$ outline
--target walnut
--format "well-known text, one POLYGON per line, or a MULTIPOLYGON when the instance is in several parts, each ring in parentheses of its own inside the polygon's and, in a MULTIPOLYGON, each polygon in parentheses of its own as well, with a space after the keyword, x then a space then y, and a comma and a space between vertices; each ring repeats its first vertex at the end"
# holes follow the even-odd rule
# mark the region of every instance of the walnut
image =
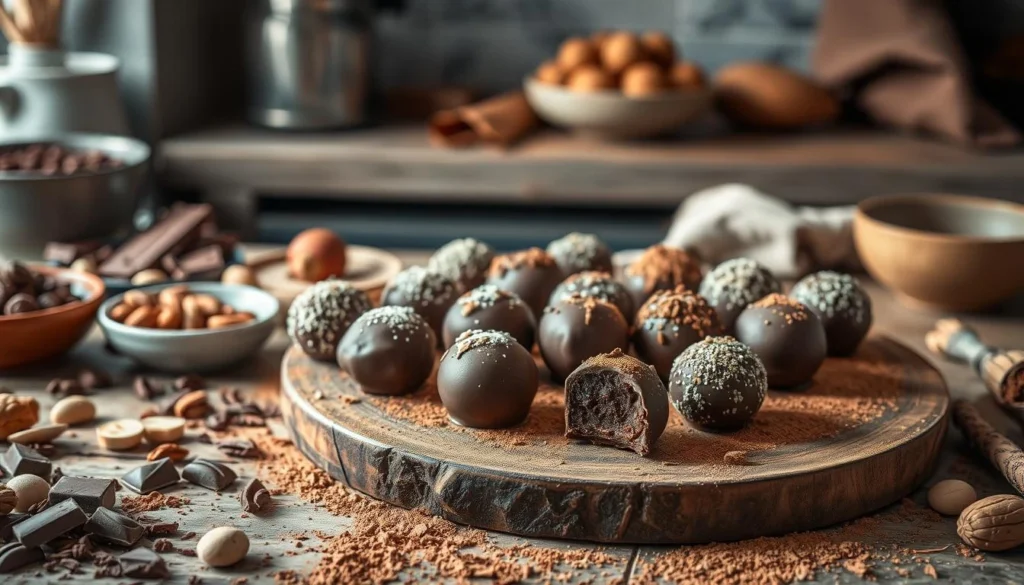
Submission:
POLYGON ((0 394, 0 440, 6 439, 10 434, 30 428, 39 421, 39 406, 37 401, 31 397, 18 396, 10 394, 0 394))
POLYGON ((963 510, 957 522, 957 533, 965 543, 981 550, 993 552, 1008 550, 1024 544, 1024 498, 1006 494, 992 496, 979 500, 963 510))
POLYGON ((0 485, 0 515, 8 515, 14 508, 18 501, 17 493, 13 490, 2 485, 0 485))

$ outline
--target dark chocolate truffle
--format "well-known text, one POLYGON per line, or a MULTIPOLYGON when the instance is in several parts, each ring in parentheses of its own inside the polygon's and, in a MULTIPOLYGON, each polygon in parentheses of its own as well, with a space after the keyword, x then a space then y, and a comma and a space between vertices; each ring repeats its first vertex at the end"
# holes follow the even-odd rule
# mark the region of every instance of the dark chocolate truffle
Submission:
POLYGON ((470 290, 484 283, 491 263, 495 255, 493 249, 484 243, 472 238, 464 238, 451 241, 440 248, 429 259, 427 267, 430 271, 439 273, 447 277, 454 282, 460 293, 470 290))
POLYGON ((337 345, 352 323, 362 314, 371 308, 371 304, 365 293, 345 281, 328 279, 312 285, 296 297, 289 309, 287 319, 287 330, 290 337, 306 354, 315 359, 325 361, 334 361, 337 349, 337 345))
POLYGON ((715 267, 704 279, 698 291, 716 311, 723 329, 727 333, 731 333, 736 319, 746 306, 770 294, 781 292, 781 286, 775 277, 764 267, 755 261, 747 258, 735 258, 724 262, 715 267))
POLYGON ((365 393, 387 395, 402 395, 416 391, 433 371, 435 360, 436 337, 426 321, 410 307, 398 306, 387 306, 369 310, 358 318, 347 331, 338 346, 337 357, 339 366, 351 376, 365 393))
POLYGON ((381 304, 385 306, 407 306, 412 308, 425 319, 433 330, 438 341, 442 341, 444 317, 459 295, 454 282, 447 277, 419 266, 413 266, 397 274, 385 288, 381 297, 381 304))
POLYGON ((622 284, 615 280, 611 273, 607 272, 585 271, 568 277, 559 285, 552 294, 548 304, 553 306, 568 296, 575 294, 586 297, 593 297, 616 305, 626 320, 632 322, 635 308, 632 298, 622 284))
POLYGON ((642 456, 648 455, 653 445, 666 427, 669 407, 667 390, 653 368, 615 348, 612 352, 589 358, 566 379, 565 388, 566 437, 588 440, 597 444, 632 450, 642 456))
POLYGON ((539 319, 552 293, 562 279, 561 270, 550 255, 538 248, 531 248, 524 251, 498 256, 492 262, 487 282, 503 290, 517 294, 533 312, 535 319, 539 319))
POLYGON ((797 386, 810 381, 825 359, 827 351, 826 335, 820 319, 802 303, 779 293, 774 293, 746 307, 735 323, 736 338, 748 346, 756 353, 766 369, 768 386, 778 388, 787 388, 797 386))
POLYGON ((731 337, 710 337, 689 347, 676 359, 672 371, 669 390, 673 406, 690 422, 701 428, 718 431, 736 430, 748 424, 759 410, 767 391, 767 376, 765 368, 757 356, 750 348, 731 337))
POLYGON ((708 336, 720 335, 721 329, 716 313, 703 297, 681 285, 672 290, 662 290, 655 293, 638 310, 632 339, 635 351, 640 358, 654 367, 661 379, 667 383, 674 361, 686 348, 708 336))
POLYGON ((532 350, 536 331, 536 322, 531 310, 517 295, 500 289, 495 286, 484 284, 462 295, 449 310, 444 320, 443 331, 444 346, 450 347, 463 332, 471 330, 497 330, 507 332, 528 350, 532 350))
POLYGON ((657 244, 646 249, 644 253, 624 270, 623 281, 633 300, 634 307, 638 308, 654 293, 660 290, 670 290, 681 285, 695 292, 700 285, 702 278, 702 270, 699 257, 694 253, 678 248, 657 244))
POLYGON ((549 243, 546 250, 560 267, 563 277, 568 277, 574 274, 585 271, 595 271, 611 273, 613 271, 612 256, 610 249, 594 234, 573 232, 549 243))
POLYGON ((838 356, 847 356, 853 354, 870 329, 872 321, 872 308, 870 298, 853 276, 831 271, 822 271, 805 277, 796 284, 790 292, 790 296, 804 304, 819 317, 825 329, 829 355, 838 356))
POLYGON ((462 338, 445 352, 440 361, 437 379, 438 394, 453 423, 475 428, 503 428, 518 424, 527 417, 538 388, 538 369, 531 353, 504 331, 480 331, 462 338))
POLYGON ((541 356, 551 372, 552 378, 557 381, 563 380, 585 360, 596 355, 610 352, 616 348, 628 350, 630 327, 618 308, 610 303, 591 297, 572 295, 556 304, 546 308, 538 326, 538 344, 541 356))

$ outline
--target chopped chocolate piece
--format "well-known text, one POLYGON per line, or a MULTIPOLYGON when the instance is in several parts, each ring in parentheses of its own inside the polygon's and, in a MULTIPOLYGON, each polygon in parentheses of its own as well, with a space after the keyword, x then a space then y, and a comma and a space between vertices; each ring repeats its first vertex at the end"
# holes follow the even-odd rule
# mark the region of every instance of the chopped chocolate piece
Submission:
POLYGON ((49 496, 49 500, 52 505, 68 499, 74 499, 86 513, 93 513, 99 508, 113 508, 116 500, 115 489, 116 481, 109 479, 78 477, 64 477, 52 487, 49 496))
POLYGON ((4 574, 13 572, 18 569, 34 563, 42 562, 44 559, 44 552, 38 547, 27 547, 19 543, 13 542, 0 547, 0 574, 4 574))
POLYGON ((33 448, 19 444, 12 444, 4 454, 0 456, 0 467, 9 476, 28 474, 36 475, 48 481, 52 471, 52 462, 33 448))
POLYGON ((150 524, 146 526, 147 533, 151 535, 166 534, 173 534, 177 532, 178 528, 178 523, 174 522, 159 522, 161 523, 150 524))
POLYGON ((150 400, 163 393, 162 388, 154 384, 148 379, 143 376, 137 376, 133 382, 133 390, 137 397, 143 400, 150 400))
POLYGON ((92 515, 84 527, 84 531, 94 536, 99 540, 111 544, 127 547, 135 545, 146 533, 146 528, 135 520, 106 508, 99 508, 92 515))
POLYGON ((206 381, 200 376, 192 374, 179 377, 174 382, 174 386, 178 391, 187 390, 202 390, 207 388, 206 381))
POLYGON ((271 494, 258 478, 252 478, 245 486, 239 494, 239 498, 243 511, 249 513, 259 513, 267 511, 272 501, 271 494))
POLYGON ((99 242, 92 241, 88 242, 76 242, 72 243, 56 242, 50 242, 45 245, 43 255, 44 260, 48 262, 54 262, 63 266, 68 266, 80 258, 95 252, 101 245, 99 242))
POLYGON ((167 578, 170 574, 162 557, 149 549, 140 547, 119 556, 118 561, 121 568, 121 576, 144 579, 160 579, 167 578))
POLYGON ((31 517, 31 515, 26 513, 12 513, 5 515, 0 515, 0 542, 6 542, 13 539, 13 527, 17 524, 31 517))
POLYGON ((230 423, 230 415, 223 411, 209 415, 204 421, 204 425, 210 430, 217 431, 222 431, 227 429, 230 423))
POLYGON ((159 553, 170 552, 174 550, 174 545, 169 539, 161 538, 154 541, 152 547, 153 551, 159 553))
POLYGON ((199 205, 180 205, 173 207, 167 215, 148 230, 132 237, 99 266, 99 273, 104 276, 129 279, 138 272, 155 266, 163 255, 179 250, 198 239, 201 224, 212 216, 212 207, 206 203, 199 205))
POLYGON ((88 516, 74 500, 67 499, 13 526, 13 536, 24 545, 30 547, 35 547, 48 543, 69 532, 85 524, 88 520, 88 516))
POLYGON ((230 456, 242 458, 259 458, 263 456, 262 452, 251 440, 245 439, 232 439, 219 442, 215 445, 219 450, 230 456))
POLYGON ((121 478, 120 482, 133 491, 143 495, 174 485, 180 481, 180 475, 170 458, 163 458, 154 462, 143 465, 128 472, 121 478))
POLYGON ((181 473, 182 478, 189 482, 202 487, 219 492, 234 482, 237 478, 237 474, 231 469, 223 464, 205 459, 196 459, 184 467, 181 473))
POLYGON ((62 396, 79 395, 87 395, 86 389, 81 385, 77 379, 62 379, 58 378, 50 381, 46 387, 46 391, 50 394, 62 396))
POLYGON ((172 276, 179 280, 201 280, 218 278, 226 265, 223 249, 218 245, 214 244, 197 249, 178 258, 177 267, 172 276))
POLYGON ((64 476, 62 469, 58 466, 54 466, 51 474, 50 481, 51 485, 54 485, 60 481, 64 476))
POLYGON ((110 388, 113 384, 111 376, 104 371, 87 368, 81 370, 78 374, 78 383, 87 390, 110 388))
POLYGON ((35 515, 45 509, 49 506, 49 499, 43 499, 33 504, 27 508, 26 512, 31 515, 35 515))

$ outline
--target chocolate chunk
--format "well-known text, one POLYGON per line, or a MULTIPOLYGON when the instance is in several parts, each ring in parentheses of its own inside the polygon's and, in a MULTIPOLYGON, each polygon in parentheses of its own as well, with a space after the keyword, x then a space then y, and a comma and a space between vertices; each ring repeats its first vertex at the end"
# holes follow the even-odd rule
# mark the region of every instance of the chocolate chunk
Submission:
POLYGON ((52 487, 49 496, 49 500, 52 505, 68 499, 74 499, 86 513, 93 513, 100 508, 113 508, 116 500, 115 489, 116 481, 108 479, 77 477, 69 477, 65 476, 52 487))
POLYGON ((243 511, 249 513, 255 513, 266 512, 270 507, 272 500, 271 494, 265 487, 259 479, 253 478, 248 482, 244 488, 239 494, 239 498, 243 511))
POLYGON ((205 204, 200 205, 181 205, 173 207, 165 218, 161 220, 148 230, 132 237, 99 266, 99 273, 104 276, 128 279, 138 272, 155 266, 163 256, 184 248, 198 239, 201 224, 212 216, 212 206, 205 204))
POLYGON ((54 466, 51 475, 50 480, 51 486, 54 485, 61 480, 64 476, 62 469, 60 467, 54 466))
POLYGON ((48 481, 52 471, 52 462, 33 448, 19 444, 12 444, 8 450, 0 457, 0 466, 8 476, 15 476, 25 474, 36 475, 48 481))
POLYGON ((205 459, 197 459, 184 467, 181 473, 182 478, 191 483, 215 491, 221 491, 237 479, 237 474, 231 469, 223 464, 205 459))
POLYGON ((162 390, 148 379, 142 376, 139 376, 134 379, 133 386, 133 390, 137 397, 143 400, 150 400, 154 397, 162 393, 162 390))
POLYGON ((104 371, 87 368, 81 370, 78 374, 77 380, 80 385, 87 390, 110 388, 113 384, 111 376, 104 371))
POLYGON ((13 536, 24 545, 30 547, 35 547, 48 543, 69 532, 85 524, 88 520, 88 516, 74 500, 68 499, 48 508, 26 520, 16 524, 13 528, 13 536))
POLYGON ((108 543, 120 546, 129 547, 135 545, 146 533, 146 528, 135 520, 106 508, 99 508, 92 515, 84 527, 85 532, 91 534, 99 540, 108 543))
POLYGON ((11 315, 26 313, 39 310, 40 306, 36 298, 27 293, 17 293, 10 297, 4 306, 4 314, 11 315))
POLYGON ((180 476, 171 459, 163 458, 154 462, 141 466, 130 471, 121 478, 120 482, 133 491, 142 495, 174 485, 180 481, 180 476))
POLYGON ((203 390, 207 388, 206 380, 197 375, 191 374, 179 377, 174 382, 174 386, 177 390, 182 391, 203 390))
POLYGON ((207 429, 215 431, 224 431, 230 426, 230 415, 223 411, 209 415, 204 421, 204 423, 207 429))
POLYGON ((152 535, 173 534, 177 532, 178 528, 178 523, 174 522, 158 522, 160 523, 150 524, 145 527, 148 535, 152 535))
POLYGON ((13 542, 0 547, 0 574, 11 573, 18 569, 44 560, 44 552, 38 547, 27 547, 19 543, 13 542))
POLYGON ((121 569, 120 576, 144 579, 160 579, 167 578, 170 574, 164 561, 161 556, 149 549, 140 547, 119 556, 118 561, 121 569))
POLYGON ((220 451, 230 456, 241 458, 259 458, 263 456, 262 452, 251 440, 245 439, 233 439, 219 442, 216 446, 220 451))
POLYGON ((31 514, 21 513, 12 513, 5 515, 0 515, 0 542, 6 542, 13 539, 13 527, 19 523, 31 517, 31 514))
POLYGON ((224 253, 220 245, 213 244, 190 252, 178 258, 177 267, 172 276, 179 280, 194 280, 218 278, 225 266, 224 253))
POLYGON ((174 544, 169 540, 164 538, 160 538, 153 542, 153 551, 159 553, 170 552, 174 550, 174 544))

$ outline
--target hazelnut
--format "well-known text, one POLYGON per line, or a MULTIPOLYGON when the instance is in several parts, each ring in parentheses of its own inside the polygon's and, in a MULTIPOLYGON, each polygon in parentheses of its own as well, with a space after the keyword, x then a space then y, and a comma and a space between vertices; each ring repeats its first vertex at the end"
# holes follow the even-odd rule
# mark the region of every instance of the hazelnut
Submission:
POLYGON ((623 31, 612 34, 602 45, 601 56, 601 61, 605 70, 613 74, 619 74, 632 64, 642 60, 644 56, 644 52, 639 40, 633 33, 623 31))
POLYGON ((595 66, 585 66, 576 70, 571 74, 567 83, 567 87, 573 91, 586 92, 598 91, 615 88, 615 79, 606 72, 595 66))
POLYGON ((622 75, 621 90, 624 95, 631 97, 641 97, 659 93, 665 89, 666 81, 661 69, 652 62, 641 62, 630 66, 622 75))
POLYGON ((699 89, 705 87, 706 83, 704 72, 697 64, 690 62, 679 62, 672 67, 669 73, 669 77, 671 82, 675 87, 683 89, 699 89))
POLYGON ((163 271, 159 269, 148 269, 136 273, 131 279, 131 284, 135 286, 144 286, 164 282, 168 279, 168 275, 163 271))
POLYGON ((254 272, 250 267, 243 265, 233 265, 227 267, 224 271, 221 278, 222 283, 227 284, 247 285, 257 287, 259 286, 258 281, 254 272))
POLYGON ((675 59, 676 51, 674 44, 670 37, 665 33, 661 31, 649 31, 640 36, 640 43, 642 48, 648 59, 649 59, 663 69, 671 67, 675 59))
POLYGON ((557 63, 552 61, 547 61, 539 66, 534 77, 540 82, 553 85, 561 85, 565 79, 565 73, 557 63))
POLYGON ((559 50, 557 57, 557 63, 563 71, 571 71, 585 65, 596 65, 598 61, 598 53, 593 43, 586 39, 575 37, 563 42, 559 50))
POLYGON ((305 231, 296 236, 289 245, 286 252, 286 259, 290 276, 295 279, 313 282, 324 280, 332 276, 343 277, 346 264, 346 243, 331 231, 324 228, 314 228, 305 231))

